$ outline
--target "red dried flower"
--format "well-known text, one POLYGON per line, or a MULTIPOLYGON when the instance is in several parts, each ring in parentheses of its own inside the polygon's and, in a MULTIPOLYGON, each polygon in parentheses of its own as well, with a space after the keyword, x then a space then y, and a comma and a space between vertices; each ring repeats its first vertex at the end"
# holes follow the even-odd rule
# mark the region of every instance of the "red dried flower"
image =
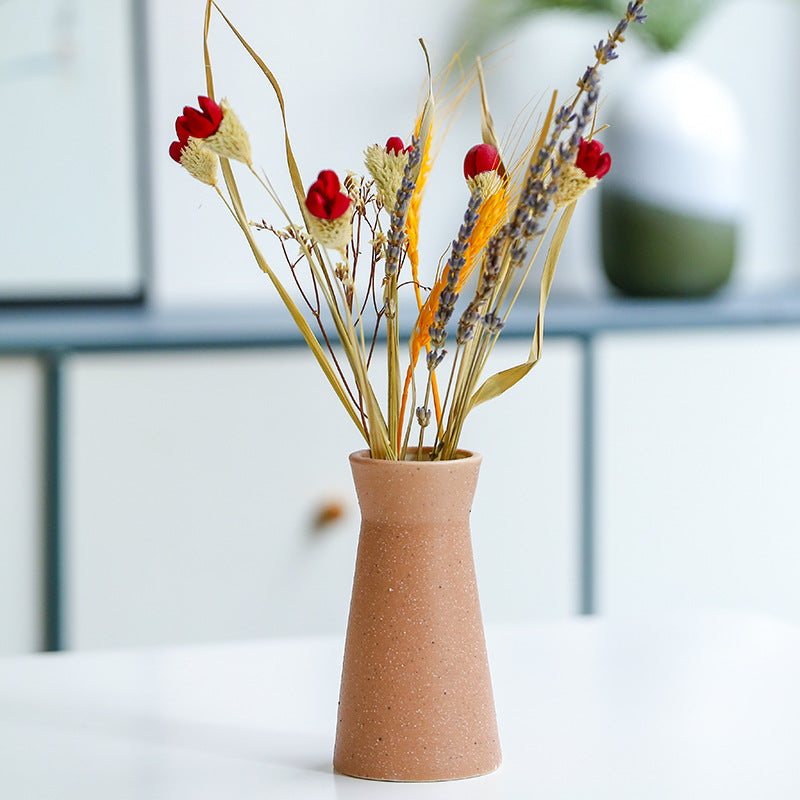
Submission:
POLYGON ((306 206, 309 212, 314 216, 321 219, 335 219, 342 216, 350 206, 350 198, 341 192, 339 178, 333 170, 324 170, 319 173, 318 178, 309 189, 306 199, 306 206))
POLYGON ((464 162, 464 176, 468 179, 474 178, 479 174, 486 172, 495 171, 500 168, 500 159, 498 151, 493 145, 487 144, 480 144, 472 147, 467 153, 464 162))
POLYGON ((176 128, 180 141, 186 141, 182 136, 205 139, 217 131, 222 121, 223 113, 219 105, 208 97, 198 96, 198 101, 201 110, 196 109, 188 106, 183 108, 183 115, 176 120, 176 128))
POLYGON ((183 117, 178 117, 175 124, 178 140, 171 143, 169 150, 170 156, 178 163, 180 163, 181 154, 188 141, 189 134, 183 121, 183 117))
POLYGON ((585 139, 581 139, 575 164, 585 173, 588 178, 597 177, 595 178, 600 179, 608 173, 611 165, 611 158, 609 154, 603 152, 603 145, 597 140, 586 141, 585 139))
POLYGON ((169 153, 171 157, 175 161, 180 164, 181 162, 181 154, 183 150, 186 145, 186 141, 179 141, 181 140, 172 142, 169 148, 169 153))
POLYGON ((170 155, 176 162, 181 163, 181 154, 188 141, 189 137, 204 139, 216 132, 222 121, 223 113, 219 105, 208 97, 198 96, 198 101, 202 111, 186 106, 183 110, 183 115, 178 117, 175 124, 178 140, 171 143, 169 150, 170 155))
POLYGON ((412 149, 412 146, 404 147, 403 141, 400 137, 394 136, 388 139, 386 143, 385 149, 387 153, 391 153, 398 155, 401 153, 410 153, 412 149))

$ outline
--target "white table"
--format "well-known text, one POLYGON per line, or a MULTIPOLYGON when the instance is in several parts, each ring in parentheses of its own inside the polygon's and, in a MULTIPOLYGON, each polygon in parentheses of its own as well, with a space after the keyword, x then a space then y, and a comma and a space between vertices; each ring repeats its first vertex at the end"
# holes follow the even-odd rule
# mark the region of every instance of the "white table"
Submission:
POLYGON ((800 629, 766 618, 723 615, 613 621, 592 618, 493 630, 487 634, 505 763, 497 773, 471 780, 434 784, 387 784, 333 775, 331 763, 342 643, 332 639, 273 641, 108 653, 41 655, 0 659, 0 797, 4 800, 207 800, 338 798, 507 798, 653 800, 681 798, 771 800, 800 798, 800 629))

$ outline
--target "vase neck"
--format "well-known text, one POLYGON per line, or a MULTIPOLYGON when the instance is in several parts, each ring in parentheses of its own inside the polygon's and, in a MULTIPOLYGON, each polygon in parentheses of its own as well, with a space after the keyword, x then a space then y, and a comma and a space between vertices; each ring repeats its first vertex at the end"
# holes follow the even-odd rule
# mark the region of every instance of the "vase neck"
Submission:
POLYGON ((476 487, 481 460, 479 456, 440 462, 387 461, 351 457, 351 467, 363 519, 388 521, 394 518, 407 519, 415 518, 421 522, 434 523, 440 520, 468 520, 476 487))

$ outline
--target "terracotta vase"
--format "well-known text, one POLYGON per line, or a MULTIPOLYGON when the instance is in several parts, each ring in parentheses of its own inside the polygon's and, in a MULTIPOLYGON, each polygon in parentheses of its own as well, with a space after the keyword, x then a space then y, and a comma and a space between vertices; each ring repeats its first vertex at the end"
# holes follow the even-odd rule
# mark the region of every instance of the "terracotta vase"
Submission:
POLYGON ((433 781, 471 777, 491 772, 500 765, 501 757, 492 689, 474 568, 469 517, 482 456, 465 452, 449 462, 372 460, 366 450, 349 456, 362 518, 344 658, 334 758, 334 770, 350 776, 393 781, 433 781))

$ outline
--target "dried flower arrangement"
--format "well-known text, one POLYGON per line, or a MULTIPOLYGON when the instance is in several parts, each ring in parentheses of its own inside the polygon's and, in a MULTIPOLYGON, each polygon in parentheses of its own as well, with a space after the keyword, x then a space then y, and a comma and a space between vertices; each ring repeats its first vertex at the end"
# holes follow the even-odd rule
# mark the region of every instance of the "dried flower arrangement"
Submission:
POLYGON ((472 408, 503 393, 528 373, 541 357, 544 312, 561 247, 578 198, 610 170, 610 157, 594 137, 599 88, 599 67, 613 60, 631 22, 644 22, 644 0, 631 1, 617 27, 594 48, 595 63, 585 70, 572 97, 556 110, 556 94, 530 143, 506 155, 489 112, 480 60, 474 73, 480 85, 483 141, 465 154, 464 173, 470 195, 462 223, 443 268, 424 299, 418 275, 420 202, 435 155, 434 89, 428 62, 428 91, 408 144, 396 135, 365 150, 365 162, 370 179, 349 172, 342 184, 334 170, 322 170, 306 192, 290 143, 282 94, 277 79, 213 1, 208 0, 205 19, 206 96, 199 97, 199 109, 186 107, 176 123, 177 138, 169 154, 193 176, 216 190, 243 232, 261 270, 268 275, 345 409, 368 445, 373 459, 405 459, 416 421, 415 451, 437 461, 456 458, 464 421, 472 408), (253 168, 249 136, 227 101, 215 102, 208 49, 208 33, 212 4, 272 84, 282 113, 287 164, 303 223, 294 222, 266 179, 253 168), (529 359, 479 382, 494 345, 544 242, 548 242, 541 274, 539 307, 529 359), (230 161, 242 162, 267 192, 288 223, 283 228, 251 222, 244 209, 230 161), (279 239, 291 276, 321 333, 321 343, 295 299, 257 246, 255 231, 267 230, 279 239), (455 328, 455 348, 443 397, 436 374, 446 355, 447 329, 461 291, 477 270, 477 287, 455 328), (399 290, 409 284, 414 290, 417 317, 410 336, 407 369, 401 367, 399 290), (387 344, 387 408, 382 410, 370 375, 376 343, 383 328, 387 344), (359 298, 354 277, 366 261, 369 277, 364 299, 359 298), (417 402, 416 368, 423 349, 425 374, 421 402, 417 402), (223 175, 227 196, 218 182, 218 167, 223 175), (401 284, 403 269, 411 275, 401 284))

